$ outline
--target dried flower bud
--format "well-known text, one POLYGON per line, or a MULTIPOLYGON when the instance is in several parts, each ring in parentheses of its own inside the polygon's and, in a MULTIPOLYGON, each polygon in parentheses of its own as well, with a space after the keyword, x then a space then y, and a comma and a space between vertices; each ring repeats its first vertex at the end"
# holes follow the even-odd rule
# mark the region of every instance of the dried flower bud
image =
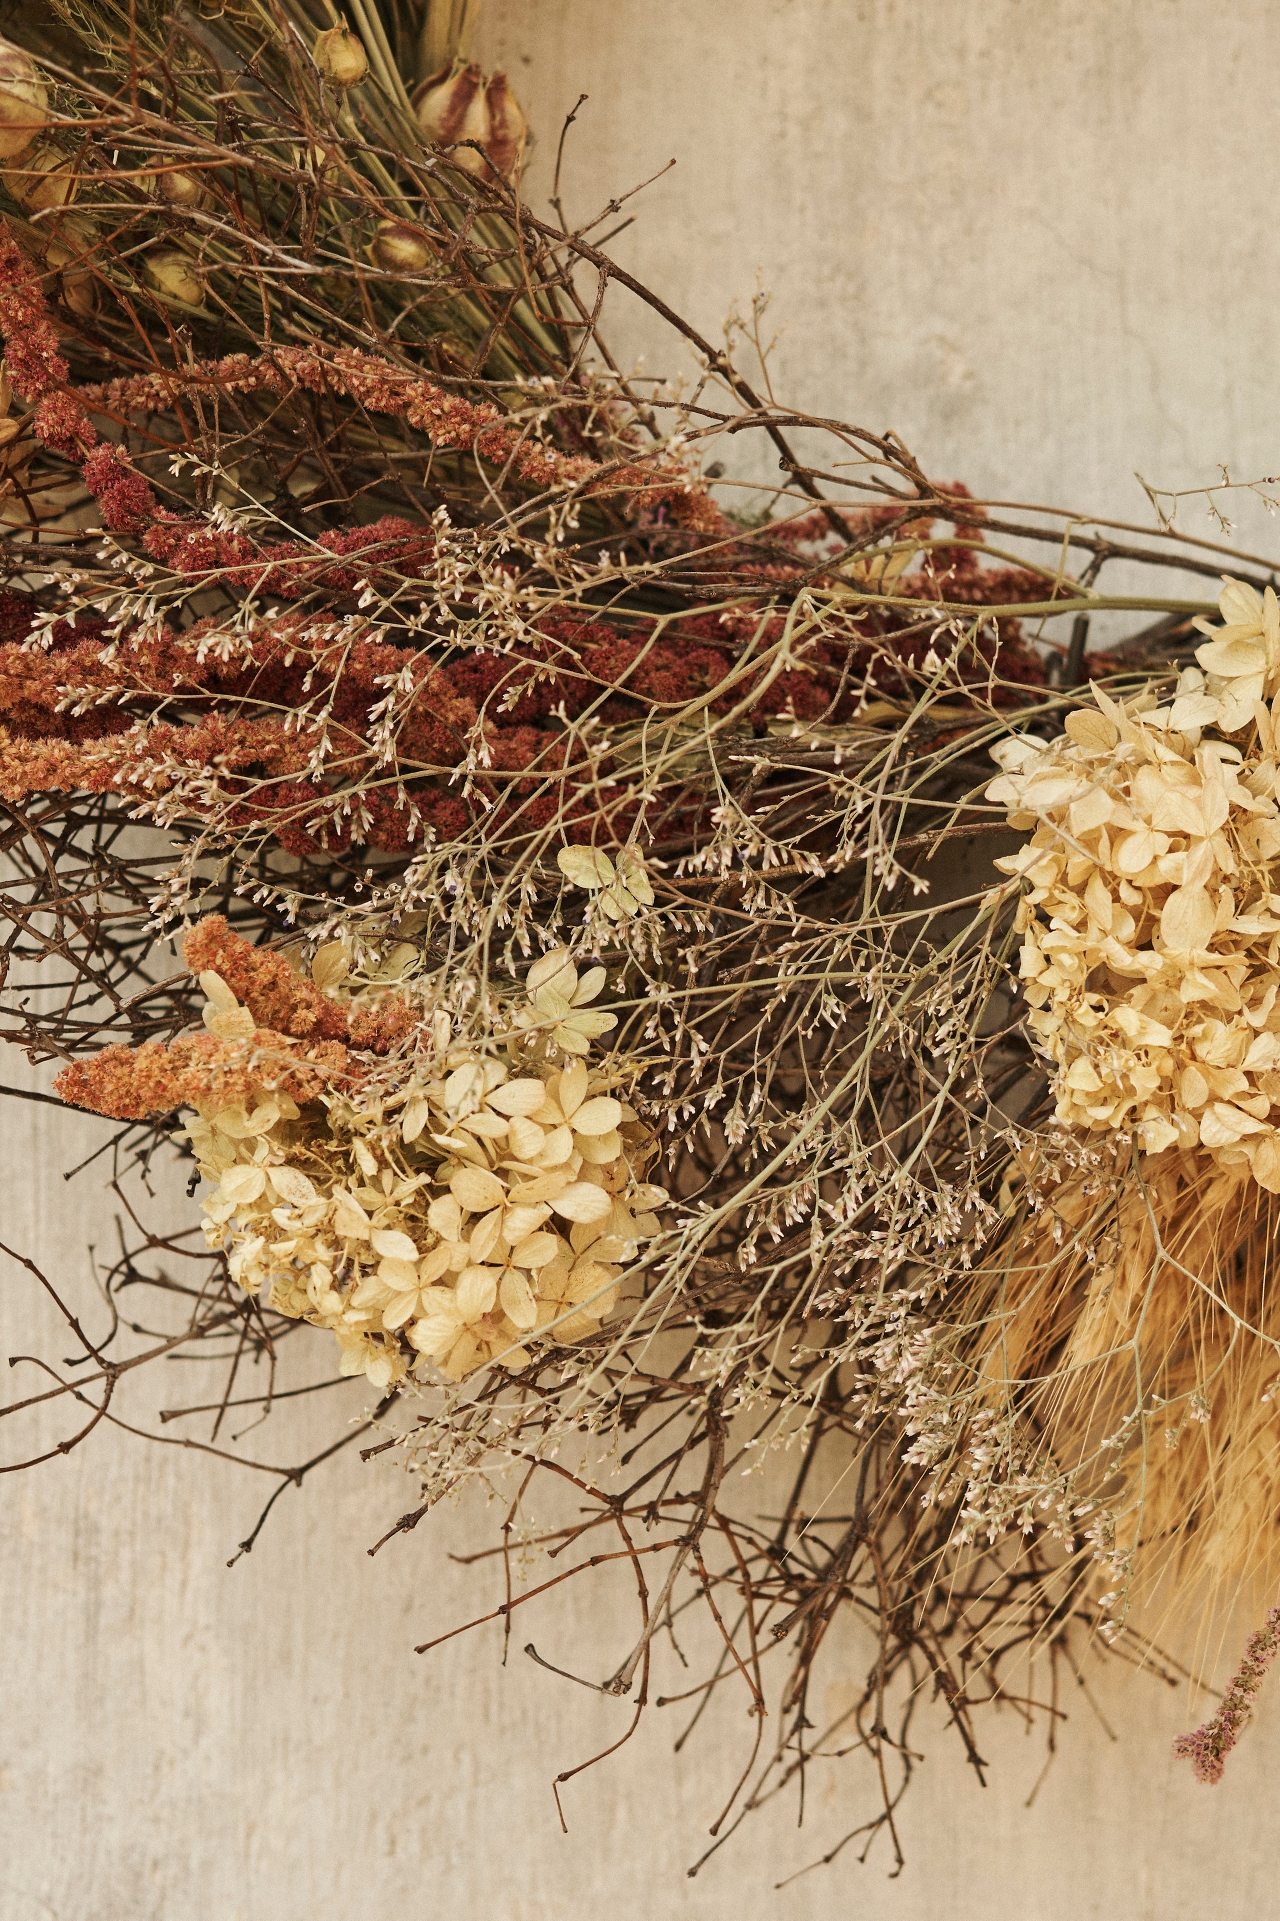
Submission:
POLYGON ((486 79, 479 66, 456 63, 424 80, 413 97, 422 134, 436 146, 475 140, 483 152, 462 146, 451 155, 454 165, 483 179, 491 173, 485 159, 507 179, 513 178, 521 163, 527 140, 527 120, 503 73, 486 79))
POLYGON ((4 40, 0 40, 0 159, 11 159, 25 153, 48 122, 48 95, 34 62, 25 51, 4 40))
POLYGON ((369 250, 373 264, 387 271, 399 273, 415 273, 423 271, 432 261, 432 250, 421 232, 410 225, 391 219, 384 219, 378 223, 377 236, 369 250))
POLYGON ((176 169, 155 175, 149 184, 158 197, 170 205, 181 207, 200 207, 207 199, 207 192, 201 176, 185 169, 176 169))
POLYGON ((59 218, 44 250, 45 268, 59 275, 59 297, 63 305, 82 317, 95 313, 98 303, 97 280, 85 257, 95 243, 95 230, 90 223, 74 215, 59 218))
POLYGON ((98 301, 96 280, 91 270, 83 263, 83 251, 59 238, 51 242, 44 255, 47 268, 59 274, 61 299, 66 306, 79 315, 86 317, 96 312, 98 301))
POLYGON ((324 79, 337 89, 344 90, 362 83, 368 70, 368 59, 361 39, 347 28, 343 19, 338 24, 318 35, 314 44, 313 55, 317 67, 324 79))
POLYGON ((79 185, 77 175, 64 156, 54 149, 47 148, 34 153, 22 170, 6 170, 5 181, 18 202, 34 212, 65 205, 74 197, 79 185))
POLYGON ((191 306, 199 306, 204 303, 205 291, 189 257, 182 252, 166 250, 150 255, 145 262, 146 277, 151 287, 163 297, 191 306))
MULTIPOLYGON (((487 150, 491 128, 484 76, 479 66, 456 63, 425 79, 413 94, 413 101, 419 126, 425 138, 434 145, 450 145, 463 141, 474 141, 487 150)), ((474 175, 485 175, 488 171, 483 154, 470 147, 460 147, 450 156, 454 165, 474 175)))
POLYGON ((505 74, 497 73, 488 82, 485 95, 490 121, 490 132, 486 150, 495 167, 508 180, 513 180, 521 165, 528 137, 528 123, 518 101, 510 88, 505 74))

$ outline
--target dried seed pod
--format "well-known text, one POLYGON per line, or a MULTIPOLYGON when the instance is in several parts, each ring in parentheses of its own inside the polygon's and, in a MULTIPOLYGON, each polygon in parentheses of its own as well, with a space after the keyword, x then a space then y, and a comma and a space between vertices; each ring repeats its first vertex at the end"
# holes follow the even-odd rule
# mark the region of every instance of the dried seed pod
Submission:
POLYGON ((12 159, 26 153, 48 122, 48 93, 35 64, 26 52, 8 41, 0 40, 0 159, 12 159))
POLYGON ((44 253, 45 268, 59 276, 58 296, 63 305, 79 315, 87 317, 96 311, 98 303, 97 280, 86 258, 96 239, 94 227, 83 219, 73 215, 61 216, 50 233, 44 253))
MULTIPOLYGON (((450 145, 463 141, 474 141, 487 150, 491 129, 484 74, 478 66, 457 62, 422 81, 412 97, 418 123, 425 138, 434 145, 450 145)), ((452 164, 476 176, 488 173, 483 154, 470 147, 459 147, 451 156, 452 164)))
POLYGON ((32 154, 23 169, 6 170, 4 180, 19 203, 34 212, 65 205, 75 196, 79 185, 78 176, 64 155, 51 148, 43 148, 32 154))
POLYGON ((314 42, 313 56, 318 70, 328 83, 340 91, 362 83, 368 71, 368 59, 362 41, 348 29, 344 20, 340 19, 337 25, 320 33, 314 42))
POLYGON ((180 302, 189 306, 199 306, 204 304, 205 290, 187 254, 174 250, 164 250, 149 256, 145 263, 146 278, 151 287, 164 298, 180 302))
POLYGON ((98 303, 97 283, 92 272, 84 263, 83 251, 60 237, 52 241, 44 253, 47 268, 58 273, 60 280, 60 291, 62 302, 76 314, 87 317, 96 312, 98 303))
POLYGON ((453 164, 480 178, 490 174, 486 159, 507 179, 513 178, 522 161, 528 135, 526 118, 503 73, 487 79, 478 65, 457 63, 425 79, 413 96, 418 122, 425 137, 436 146, 475 140, 484 152, 461 146, 451 156, 453 164))
POLYGON ((422 233, 416 227, 391 219, 384 219, 378 223, 377 235, 370 248, 370 257, 374 265, 388 271, 400 273, 417 273, 429 266, 433 256, 432 250, 422 233))
POLYGON ((154 175, 149 185, 158 197, 171 206, 196 208, 202 205, 208 200, 207 189, 200 175, 185 169, 174 169, 154 175))
POLYGON ((490 132, 486 150, 495 167, 508 180, 513 180, 522 163, 528 136, 527 120, 503 73, 497 73, 489 80, 485 93, 490 122, 490 132))

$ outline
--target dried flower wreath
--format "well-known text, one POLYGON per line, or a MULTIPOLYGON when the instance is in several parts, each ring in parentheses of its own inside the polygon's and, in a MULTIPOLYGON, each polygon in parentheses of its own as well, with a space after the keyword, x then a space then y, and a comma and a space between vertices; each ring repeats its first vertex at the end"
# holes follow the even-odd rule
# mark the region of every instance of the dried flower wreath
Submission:
MULTIPOLYGON (((875 1760, 880 1805, 822 1857, 895 1828, 920 1700, 939 1694, 978 1773, 975 1709, 1008 1698, 1015 1664, 1101 1642, 1168 1674, 1148 1610, 1189 1621, 1275 1575, 1276 1375, 1269 1242, 1280 1177, 1280 893, 1274 893, 1280 632, 1268 561, 1183 535, 980 501, 932 482, 898 439, 785 409, 742 374, 763 310, 714 347, 565 219, 534 214, 521 182, 527 130, 507 83, 468 62, 475 5, 354 0, 349 24, 301 0, 237 0, 205 9, 51 3, 0 20, 0 327, 6 346, 0 441, 0 767, 5 1040, 60 1068, 53 1096, 112 1118, 113 1187, 134 1228, 107 1282, 107 1332, 63 1309, 84 1360, 3 1412, 88 1411, 18 1467, 65 1452, 107 1422, 123 1376, 180 1347, 226 1368, 202 1446, 219 1455, 229 1406, 273 1403, 313 1324, 375 1396, 363 1423, 278 1478, 276 1494, 361 1433, 421 1490, 398 1534, 455 1491, 515 1473, 498 1545, 508 1584, 500 1615, 607 1560, 633 1572, 640 1626, 604 1691, 647 1705, 659 1635, 711 1648, 695 1707, 745 1689, 754 1743, 713 1840, 825 1758, 857 1748, 875 1760), (599 330, 606 296, 643 299, 698 356, 689 387, 624 377, 599 330), (870 1658, 854 1707, 824 1726, 813 1689, 842 1612, 867 1624, 870 1658), (148 1228, 142 1192, 174 1162, 205 1186, 203 1228, 148 1228), (555 1556, 603 1533, 614 1543, 517 1593, 512 1542, 555 1556), (1076 694, 1090 618, 1108 609, 1138 627, 1076 694), (575 1500, 564 1523, 530 1520, 532 1485, 575 1500), (756 501, 744 476, 759 442, 780 479, 756 501), (1145 591, 1106 596, 1099 575, 1120 561, 1145 591), (1226 565, 1222 628, 1197 642, 1226 565)), ((1218 1718, 1187 1745, 1207 1779, 1235 1739, 1272 1648, 1265 1629, 1218 1718)))

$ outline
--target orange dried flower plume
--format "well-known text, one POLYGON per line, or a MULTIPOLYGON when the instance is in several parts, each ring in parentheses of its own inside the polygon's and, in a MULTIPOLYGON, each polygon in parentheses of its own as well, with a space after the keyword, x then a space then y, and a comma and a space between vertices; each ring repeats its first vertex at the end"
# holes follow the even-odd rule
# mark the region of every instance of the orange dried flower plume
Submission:
POLYGON ((253 1105, 262 1091, 283 1094, 300 1103, 314 1101, 337 1079, 350 1077, 351 1065, 346 1048, 335 1042, 321 1042, 301 1050, 289 1038, 267 1029, 258 1029, 243 1041, 231 1041, 212 1034, 188 1034, 167 1045, 150 1041, 139 1048, 111 1047, 89 1060, 72 1063, 55 1078, 54 1089, 65 1102, 119 1120, 143 1120, 185 1107, 220 1108, 253 1105))
MULTIPOLYGON (((56 1077, 55 1089, 64 1101, 116 1119, 136 1121, 185 1107, 230 1107, 253 1101, 262 1091, 285 1095, 297 1102, 315 1101, 335 1081, 351 1082, 359 1073, 344 1043, 348 1036, 348 1012, 275 952, 256 948, 234 932, 222 915, 212 915, 192 927, 182 944, 186 964, 204 983, 215 976, 219 991, 243 1005, 245 1032, 187 1034, 168 1044, 150 1041, 139 1048, 111 1047, 89 1060, 71 1064, 56 1077)), ((367 1051, 386 1051, 405 1031, 412 1018, 407 1007, 367 1009, 356 1040, 367 1051)))
POLYGON ((326 997, 314 983, 298 973, 283 956, 268 949, 256 948, 231 930, 224 916, 212 914, 195 925, 184 938, 183 955, 190 972, 197 977, 208 971, 218 974, 238 1000, 248 1008, 257 1025, 297 1039, 344 1040, 348 1037, 348 1018, 344 1006, 326 997))

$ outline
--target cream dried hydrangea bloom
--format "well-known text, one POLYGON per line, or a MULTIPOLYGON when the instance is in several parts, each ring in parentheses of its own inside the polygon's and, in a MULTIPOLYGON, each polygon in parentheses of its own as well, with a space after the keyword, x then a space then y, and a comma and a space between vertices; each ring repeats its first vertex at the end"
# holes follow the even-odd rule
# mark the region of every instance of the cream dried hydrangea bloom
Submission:
POLYGON ((623 849, 616 863, 601 849, 575 845, 562 849, 556 857, 560 870, 572 884, 593 894, 606 918, 613 921, 628 920, 653 904, 655 896, 641 857, 634 849, 623 849))
MULTIPOLYGON (((527 998, 499 1010, 486 1037, 455 1036, 447 1014, 425 1023, 415 1053, 360 1092, 335 1092, 309 1110, 276 1096, 255 1107, 202 1113, 187 1129, 203 1175, 214 1185, 205 1205, 206 1238, 227 1248, 233 1279, 278 1310, 333 1330, 342 1351, 341 1372, 363 1373, 380 1389, 402 1379, 419 1363, 433 1363, 454 1381, 494 1360, 514 1369, 529 1364, 529 1341, 574 1342, 597 1330, 615 1304, 623 1267, 660 1226, 654 1211, 668 1196, 642 1177, 651 1142, 634 1109, 616 1092, 627 1073, 593 1071, 585 1058, 594 1038, 616 1025, 613 1016, 584 1009, 605 983, 601 967, 580 976, 567 950, 555 950, 528 969, 527 998)), ((242 1011, 221 978, 207 976, 208 1024, 232 1034, 242 1011)), ((314 977, 340 978, 332 947, 318 955, 314 977)))
MULTIPOLYGON (((1211 638, 1196 650, 1196 658, 1204 674, 1203 694, 1195 709, 1202 717, 1192 725, 1216 724, 1220 730, 1233 735, 1253 721, 1255 702, 1272 700, 1280 691, 1280 605, 1273 589, 1267 586, 1262 595, 1246 584, 1227 579, 1218 602, 1224 625, 1217 628, 1198 618, 1193 625, 1211 638)), ((1185 705, 1179 718, 1179 702, 1187 702, 1191 689, 1181 690, 1170 720, 1175 727, 1190 716, 1185 705)))
POLYGON ((1248 1167, 1261 1186, 1280 1192, 1280 899, 1275 868, 1280 849, 1276 726, 1280 712, 1280 624, 1275 598, 1228 581, 1220 604, 1229 624, 1197 652, 1203 670, 1184 674, 1170 706, 1149 695, 1121 703, 1094 689, 1095 706, 1071 714, 1064 735, 1049 743, 1009 739, 991 750, 1004 771, 986 793, 1009 808, 1011 825, 1035 829, 1028 844, 996 866, 1023 878, 1021 975, 1035 1044, 1054 1063, 1058 1121, 1085 1130, 1131 1129, 1146 1151, 1199 1147, 1222 1166, 1248 1167), (1238 733, 1248 725, 1246 747, 1203 732, 1238 733))

